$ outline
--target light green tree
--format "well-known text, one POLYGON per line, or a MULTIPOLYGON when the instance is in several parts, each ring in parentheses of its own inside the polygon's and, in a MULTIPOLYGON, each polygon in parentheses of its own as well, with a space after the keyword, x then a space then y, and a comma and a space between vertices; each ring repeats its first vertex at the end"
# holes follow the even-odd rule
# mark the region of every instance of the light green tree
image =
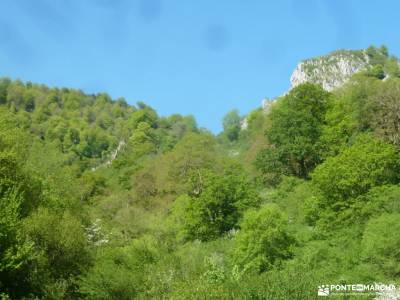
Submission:
POLYGON ((400 273, 400 213, 389 214, 385 213, 378 217, 372 219, 368 222, 362 240, 362 252, 361 254, 364 261, 368 264, 372 264, 376 272, 383 273, 386 278, 393 278, 399 275, 400 273))
POLYGON ((294 241, 293 237, 287 232, 287 218, 280 210, 277 205, 264 205, 260 210, 251 210, 246 213, 240 225, 240 230, 236 236, 235 246, 233 254, 233 262, 243 270, 247 271, 260 272, 271 270, 275 265, 281 261, 292 257, 294 241))
POLYGON ((336 156, 328 158, 325 162, 317 167, 312 175, 312 183, 320 192, 323 198, 323 205, 330 208, 332 210, 337 211, 347 207, 351 204, 351 200, 365 193, 372 187, 391 183, 395 183, 398 179, 399 161, 397 152, 395 147, 380 140, 368 134, 364 134, 359 136, 354 144, 336 156))
POLYGON ((192 187, 188 195, 180 196, 175 202, 172 209, 172 215, 174 219, 178 221, 178 233, 183 239, 188 240, 198 239, 203 241, 216 239, 230 230, 238 227, 238 222, 246 209, 258 206, 260 201, 256 189, 239 168, 234 167, 224 171, 222 174, 217 174, 207 170, 202 170, 192 174, 191 181, 192 187))

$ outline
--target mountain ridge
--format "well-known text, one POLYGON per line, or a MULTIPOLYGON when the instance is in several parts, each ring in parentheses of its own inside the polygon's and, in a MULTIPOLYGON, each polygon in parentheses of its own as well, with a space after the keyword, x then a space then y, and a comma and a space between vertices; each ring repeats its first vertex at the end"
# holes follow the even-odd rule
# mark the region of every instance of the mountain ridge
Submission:
MULTIPOLYGON (((264 113, 267 113, 278 97, 286 95, 289 91, 298 86, 305 83, 312 83, 320 85, 326 91, 331 92, 347 83, 350 78, 357 73, 363 73, 368 76, 385 80, 390 77, 400 77, 400 62, 398 58, 394 56, 390 56, 387 47, 383 45, 380 47, 371 46, 365 49, 354 50, 346 49, 335 50, 327 54, 313 57, 305 59, 299 62, 290 76, 290 86, 287 92, 280 96, 271 98, 265 97, 261 102, 261 108, 264 113)), ((248 123, 247 116, 244 116, 241 123, 241 129, 244 130, 248 128, 248 123)))
POLYGON ((333 51, 328 54, 306 59, 299 62, 292 74, 290 78, 291 85, 290 88, 291 89, 303 83, 308 82, 319 84, 327 91, 331 91, 345 84, 355 73, 364 72, 368 75, 382 79, 392 76, 399 77, 399 60, 393 56, 389 56, 386 46, 377 47, 371 46, 366 49, 354 50, 343 49, 333 51))
POLYGON ((290 78, 291 85, 290 89, 291 89, 305 82, 310 82, 320 84, 325 90, 330 91, 342 85, 354 74, 368 67, 369 65, 369 58, 365 51, 366 50, 340 50, 329 53, 330 54, 304 60, 297 65, 290 78))

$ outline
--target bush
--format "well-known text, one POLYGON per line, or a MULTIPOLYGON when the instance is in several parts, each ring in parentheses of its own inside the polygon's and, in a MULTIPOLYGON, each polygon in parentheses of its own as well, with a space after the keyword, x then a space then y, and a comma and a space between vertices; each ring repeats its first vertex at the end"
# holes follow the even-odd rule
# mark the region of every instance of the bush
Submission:
POLYGON ((254 187, 240 170, 233 168, 220 175, 209 171, 204 171, 194 175, 191 180, 193 187, 190 195, 181 196, 175 202, 172 209, 172 218, 176 220, 179 230, 179 235, 184 239, 191 240, 198 239, 203 241, 215 239, 225 233, 232 229, 237 228, 237 224, 244 211, 259 204, 259 197, 257 192, 254 187))
POLYGON ((33 242, 33 249, 32 254, 35 259, 28 270, 29 278, 35 288, 39 293, 51 298, 48 293, 56 293, 55 289, 62 289, 57 292, 63 294, 63 297, 71 297, 76 291, 74 280, 80 273, 82 269, 86 268, 91 262, 91 258, 85 233, 82 224, 79 220, 68 213, 61 215, 53 213, 46 209, 40 209, 25 220, 23 225, 25 234, 28 240, 33 242))
POLYGON ((80 277, 79 286, 80 291, 87 299, 106 300, 110 299, 127 300, 133 299, 137 297, 139 293, 145 289, 147 267, 156 262, 159 257, 159 252, 157 242, 152 238, 144 235, 142 238, 135 240, 129 245, 122 247, 108 247, 100 250, 97 256, 94 266, 87 271, 84 275, 80 277))
POLYGON ((240 269, 258 272, 263 272, 271 269, 281 261, 292 257, 292 247, 294 244, 294 239, 287 231, 287 219, 282 213, 276 205, 266 205, 257 211, 251 210, 246 213, 241 224, 241 228, 236 237, 236 245, 233 254, 233 261, 240 269))
POLYGON ((312 183, 318 189, 322 196, 323 201, 320 202, 324 207, 332 209, 334 211, 338 211, 350 206, 352 202, 348 199, 353 199, 365 193, 372 187, 390 183, 395 183, 398 179, 399 161, 396 149, 391 145, 383 142, 367 134, 364 134, 359 136, 355 143, 350 147, 344 150, 337 156, 328 158, 325 162, 317 167, 312 175, 312 183))
POLYGON ((391 279, 400 275, 400 213, 389 214, 385 213, 378 217, 370 220, 367 225, 362 240, 362 256, 365 262, 374 266, 376 272, 382 273, 391 279))
POLYGON ((366 71, 366 75, 372 77, 377 77, 375 78, 381 79, 385 78, 385 73, 382 65, 376 65, 372 67, 366 71))

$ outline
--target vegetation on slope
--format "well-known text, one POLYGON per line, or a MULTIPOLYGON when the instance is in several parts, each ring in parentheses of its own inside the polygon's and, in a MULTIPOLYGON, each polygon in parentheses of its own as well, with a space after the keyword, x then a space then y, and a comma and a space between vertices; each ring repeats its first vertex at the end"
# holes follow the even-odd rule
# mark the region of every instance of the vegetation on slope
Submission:
POLYGON ((312 83, 300 85, 276 100, 267 114, 258 108, 247 117, 248 128, 240 131, 240 118, 235 110, 224 118, 224 131, 218 137, 197 126, 193 117, 177 115, 160 118, 153 109, 143 103, 131 107, 122 99, 112 100, 106 94, 90 95, 72 89, 58 89, 2 78, 0 85, 0 299, 315 299, 318 285, 348 283, 399 282, 399 206, 400 184, 399 127, 400 79, 394 76, 385 79, 362 71, 341 88, 329 93, 312 83))

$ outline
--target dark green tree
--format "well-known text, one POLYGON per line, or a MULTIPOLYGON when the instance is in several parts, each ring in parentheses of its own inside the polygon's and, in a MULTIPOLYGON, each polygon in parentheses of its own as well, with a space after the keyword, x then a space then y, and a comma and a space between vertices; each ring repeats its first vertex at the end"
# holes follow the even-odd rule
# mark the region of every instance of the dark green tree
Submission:
POLYGON ((257 166, 264 173, 272 173, 276 176, 283 174, 299 176, 299 177, 306 178, 316 165, 322 161, 322 146, 320 142, 323 126, 325 122, 325 114, 329 106, 330 94, 317 85, 306 83, 299 86, 291 90, 289 94, 278 100, 269 113, 269 127, 266 132, 267 138, 271 146, 260 152, 259 156, 256 161, 257 166))
POLYGON ((229 141, 234 141, 238 139, 240 130, 240 125, 241 119, 238 110, 232 110, 225 115, 223 119, 223 134, 227 137, 229 141))
POLYGON ((178 233, 180 237, 186 240, 192 240, 197 239, 205 241, 215 239, 232 229, 237 228, 238 222, 245 210, 251 207, 255 207, 259 205, 259 196, 254 187, 239 167, 230 167, 221 174, 216 174, 210 171, 200 170, 192 174, 192 188, 189 194, 179 197, 175 202, 172 211, 172 218, 176 221, 178 229, 178 233))

